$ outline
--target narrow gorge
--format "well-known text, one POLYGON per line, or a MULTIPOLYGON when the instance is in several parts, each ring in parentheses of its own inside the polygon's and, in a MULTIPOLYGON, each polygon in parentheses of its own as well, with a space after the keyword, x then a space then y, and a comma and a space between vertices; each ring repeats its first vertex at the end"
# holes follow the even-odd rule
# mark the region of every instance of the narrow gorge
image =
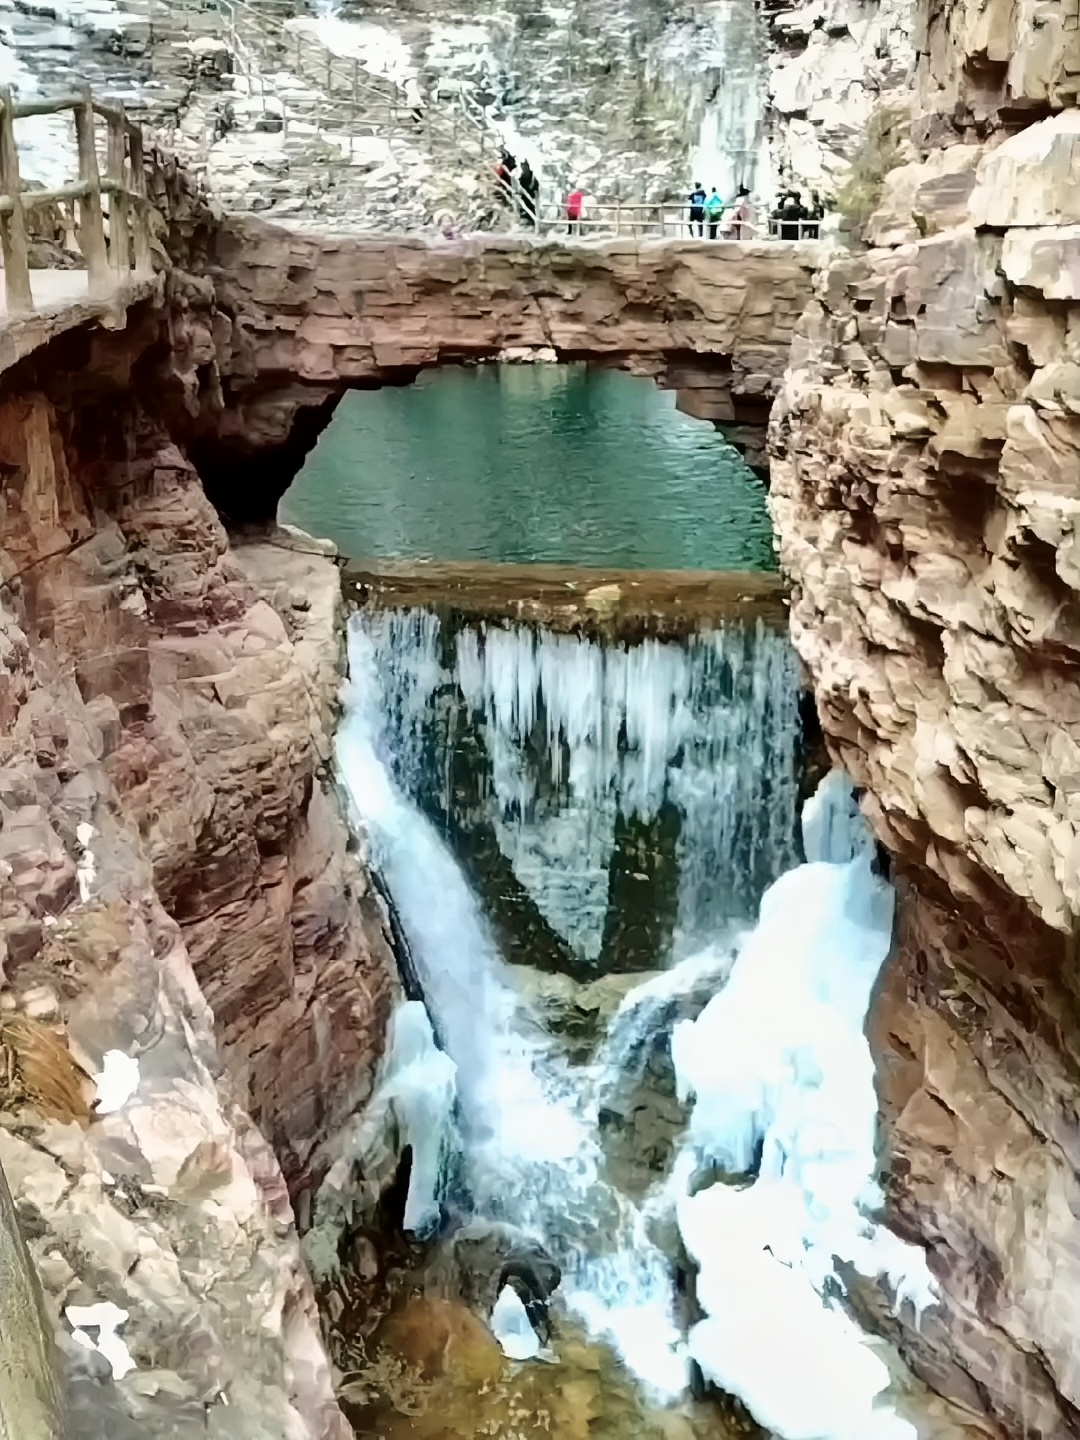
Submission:
POLYGON ((1080 986, 1074 976, 1080 895, 1080 710, 1075 700, 1080 482, 1080 10, 1076 0, 808 0, 517 8, 410 6, 84 9, 16 7, 4 44, 17 93, 0 92, 0 211, 7 303, 0 317, 0 1435, 15 1440, 349 1440, 541 1440, 1058 1440, 1080 1434, 1073 1284, 1080 1285, 1080 986), (513 142, 553 193, 585 182, 596 231, 479 209, 495 146, 513 142), (755 234, 695 235, 678 208, 701 169, 709 184, 754 186, 755 234), (771 187, 804 187, 828 202, 808 238, 770 233, 771 187), (60 52, 127 112, 68 96, 75 126, 50 109, 60 52))

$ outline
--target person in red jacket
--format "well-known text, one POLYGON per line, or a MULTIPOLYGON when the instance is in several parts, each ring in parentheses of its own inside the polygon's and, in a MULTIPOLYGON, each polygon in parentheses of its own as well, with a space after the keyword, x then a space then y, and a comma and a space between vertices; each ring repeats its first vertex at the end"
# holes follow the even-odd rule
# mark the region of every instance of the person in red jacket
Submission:
POLYGON ((568 223, 568 234, 581 233, 581 221, 583 213, 584 197, 580 188, 576 187, 567 195, 566 206, 566 212, 568 223))

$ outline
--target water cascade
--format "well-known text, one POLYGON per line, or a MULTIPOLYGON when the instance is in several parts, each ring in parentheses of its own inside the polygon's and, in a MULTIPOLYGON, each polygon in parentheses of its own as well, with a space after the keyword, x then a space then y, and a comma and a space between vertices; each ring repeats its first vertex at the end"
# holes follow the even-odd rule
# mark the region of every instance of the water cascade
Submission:
POLYGON ((707 8, 712 42, 711 57, 716 68, 705 72, 718 77, 702 96, 698 137, 690 156, 690 173, 708 187, 716 186, 725 202, 732 200, 739 185, 747 185, 760 200, 769 197, 776 182, 765 123, 768 67, 768 46, 760 14, 743 0, 719 0, 707 8))
MULTIPOLYGON (((385 610, 357 618, 353 636, 365 635, 384 707, 382 755, 405 793, 426 796, 429 809, 442 818, 454 812, 460 781, 449 764, 464 722, 477 720, 486 778, 477 797, 516 876, 549 924, 582 962, 596 965, 604 949, 613 950, 608 914, 613 856, 627 832, 667 826, 678 882, 671 922, 671 946, 681 956, 709 942, 731 919, 751 920, 765 886, 795 862, 797 699, 793 658, 785 637, 759 624, 695 633, 684 644, 647 638, 634 645, 606 645, 595 639, 522 625, 468 625, 450 632, 430 610, 385 610), (449 692, 460 694, 464 706, 446 713, 449 692)), ((650 955, 648 969, 666 964, 667 954, 650 955)))
MULTIPOLYGON (((511 1223, 543 1240, 562 1264, 567 1302, 596 1333, 609 1337, 630 1366, 660 1394, 677 1395, 685 1385, 685 1362, 674 1323, 667 1260, 647 1235, 644 1216, 600 1178, 603 1160, 588 1094, 536 1029, 517 997, 458 864, 431 824, 395 783, 378 750, 385 712, 376 663, 376 646, 358 616, 349 632, 350 704, 337 739, 338 764, 356 817, 370 833, 373 853, 398 907, 430 1005, 457 1073, 468 1184, 478 1213, 511 1223)), ((431 673, 431 653, 406 648, 398 698, 415 696, 431 673)), ((409 704, 396 714, 396 733, 407 743, 422 740, 409 704)))
MULTIPOLYGON (((656 1398, 673 1398, 686 1387, 688 1358, 785 1440, 902 1440, 915 1432, 879 1401, 889 1373, 841 1307, 834 1257, 890 1282, 897 1304, 934 1302, 924 1257, 867 1218, 881 1201, 873 1186, 875 1105, 871 1057, 862 1030, 871 986, 888 949, 893 901, 844 776, 831 775, 803 812, 808 863, 795 864, 797 693, 785 639, 738 626, 675 643, 644 639, 628 646, 519 625, 448 625, 430 611, 373 611, 353 615, 349 632, 350 688, 336 747, 341 776, 400 915, 435 1028, 455 1069, 465 1181, 476 1213, 535 1235, 562 1265, 564 1301, 595 1336, 608 1340, 656 1398), (478 733, 486 767, 481 799, 517 876, 585 965, 598 957, 617 817, 651 820, 667 805, 679 814, 677 921, 647 980, 626 996, 593 1063, 573 1065, 544 1031, 500 950, 457 856, 438 832, 461 795, 451 753, 469 737, 478 733), (670 1173, 639 1206, 609 1179, 598 1119, 605 1092, 667 1032, 680 1095, 693 1109, 670 1173), (674 1218, 697 1270, 700 1317, 685 1338, 675 1321, 672 1257, 657 1243, 663 1222, 674 1218), (676 1018, 687 995, 711 996, 695 1021, 676 1018)), ((494 1322, 512 1350, 531 1349, 509 1296, 494 1322)), ((447 1065, 434 1080, 445 1097, 447 1065)))

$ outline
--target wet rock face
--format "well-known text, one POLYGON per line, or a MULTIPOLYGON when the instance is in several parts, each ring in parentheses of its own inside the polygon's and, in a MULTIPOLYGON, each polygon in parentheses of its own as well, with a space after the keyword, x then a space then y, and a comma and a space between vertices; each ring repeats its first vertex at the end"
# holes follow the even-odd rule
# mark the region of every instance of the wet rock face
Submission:
POLYGON ((303 235, 238 217, 221 228, 206 270, 216 290, 215 346, 223 384, 224 411, 208 418, 197 454, 200 471, 224 511, 245 518, 269 517, 346 388, 407 383, 429 365, 498 359, 506 350, 566 359, 584 359, 653 376, 661 386, 678 390, 680 407, 730 428, 735 443, 760 447, 769 410, 816 261, 814 247, 777 244, 749 245, 614 242, 577 247, 541 246, 502 237, 443 244, 303 235))
POLYGON ((967 1409, 999 1421, 1007 1435, 1070 1436, 1080 1433, 1072 1303, 1080 1285, 1075 1216, 1080 1212, 1076 1098, 1080 1081, 1080 1001, 1071 946, 1063 937, 1051 937, 1023 904, 999 894, 991 929, 974 906, 958 905, 946 886, 921 874, 900 881, 897 942, 869 1020, 883 1114, 882 1151, 890 1156, 885 1188, 893 1220, 901 1232, 925 1243, 945 1303, 925 1314, 919 1331, 900 1330, 890 1313, 875 1316, 887 1334, 893 1334, 931 1386, 967 1409))
POLYGON ((227 1399, 238 1436, 343 1437, 349 1433, 333 1400, 309 1282, 301 1262, 285 1179, 302 1186, 318 1143, 366 1097, 379 1048, 390 981, 386 942, 325 776, 339 585, 332 561, 265 544, 234 553, 189 461, 171 439, 162 417, 185 380, 159 365, 162 323, 172 326, 174 368, 200 348, 179 311, 135 317, 128 334, 57 342, 6 375, 0 429, 0 1005, 56 1027, 86 1072, 97 1073, 110 1049, 138 1060, 138 1087, 121 1110, 77 1124, 38 1105, 3 1114, 0 1153, 53 1309, 108 1300, 130 1312, 122 1333, 139 1371, 115 1387, 100 1375, 102 1358, 64 1342, 76 1366, 77 1433, 204 1435, 227 1399), (165 1379, 149 1389, 138 1377, 152 1366, 165 1379))
POLYGON ((1075 1163, 1080 1033, 1073 939, 1080 902, 1077 877, 1080 711, 1075 700, 1080 640, 1075 528, 1080 458, 1080 286, 1074 261, 1080 214, 1074 180, 1080 137, 1075 109, 1056 112, 1080 67, 1080 40, 1051 23, 1028 32, 1018 10, 991 5, 922 7, 932 42, 921 79, 922 103, 940 118, 939 133, 968 140, 893 173, 868 233, 876 249, 837 261, 821 276, 798 336, 771 430, 772 510, 793 581, 792 636, 811 673, 829 749, 867 790, 863 803, 903 877, 899 939, 870 1018, 886 1124, 887 1197, 898 1228, 927 1245, 943 1298, 919 1334, 902 1326, 899 1343, 933 1385, 1012 1434, 1080 1435, 1080 1380, 1070 1340, 1077 1240, 1075 1163), (976 129, 1000 132, 982 146, 976 129))

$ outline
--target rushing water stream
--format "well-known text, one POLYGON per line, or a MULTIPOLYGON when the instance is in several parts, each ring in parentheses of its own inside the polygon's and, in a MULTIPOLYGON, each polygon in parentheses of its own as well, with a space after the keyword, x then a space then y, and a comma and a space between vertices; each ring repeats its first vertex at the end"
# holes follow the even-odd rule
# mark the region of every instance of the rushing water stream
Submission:
MULTIPOLYGON (((934 1288, 923 1256, 876 1222, 874 1069, 863 1029, 870 991, 890 945, 893 895, 844 775, 829 775, 800 813, 804 766, 796 670, 786 636, 760 613, 623 630, 609 612, 566 625, 448 604, 386 604, 374 598, 350 617, 349 680, 336 757, 353 816, 391 895, 421 995, 399 1006, 373 1112, 390 1114, 411 1157, 403 1225, 429 1241, 481 1223, 524 1238, 560 1267, 551 1342, 511 1286, 493 1291, 480 1314, 521 1369, 461 1358, 435 1409, 459 1406, 447 1431, 391 1408, 367 1420, 387 1436, 468 1434, 662 1437, 770 1432, 789 1440, 912 1440, 934 1432, 911 1423, 894 1357, 860 1331, 842 1301, 852 1274, 881 1282, 892 1305, 933 1306, 934 1288), (694 1377, 747 1407, 722 1421, 685 1398, 694 1377)), ((334 426, 284 512, 341 540, 364 530, 354 549, 416 554, 445 532, 450 558, 610 561, 592 532, 608 534, 619 558, 654 564, 765 563, 757 482, 699 436, 660 467, 632 425, 614 423, 594 385, 539 371, 522 380, 457 378, 428 395, 421 436, 389 434, 386 409, 334 426), (504 428, 488 475, 480 462, 491 442, 460 407, 480 394, 504 428), (499 511, 502 488, 534 517, 531 531, 499 511), (727 510, 749 518, 727 531, 710 520, 718 491, 727 510), (542 434, 557 412, 580 445, 542 434), (650 531, 649 513, 666 508, 675 525, 650 531), (569 481, 551 457, 580 462, 569 481), (621 500, 610 481, 623 456, 621 500)), ((430 1309, 396 1323, 434 1333, 446 1315, 430 1309)))
MULTIPOLYGON (((660 1394, 680 1393, 687 1367, 673 1322, 670 1262, 650 1239, 644 1214, 604 1180, 597 1114, 600 1092, 593 1069, 572 1070, 529 1021, 460 867, 418 806, 429 764, 446 778, 445 755, 432 757, 430 712, 435 699, 455 687, 478 724, 489 762, 492 808, 503 852, 549 922, 582 957, 599 956, 609 907, 610 876, 620 818, 650 823, 667 804, 682 822, 672 943, 725 932, 752 912, 754 877, 776 873, 791 858, 795 795, 795 689, 786 640, 769 632, 698 635, 686 647, 652 642, 607 648, 582 636, 555 636, 523 627, 463 627, 452 640, 444 662, 438 617, 430 613, 356 615, 348 637, 353 706, 338 735, 339 764, 399 909, 443 1043, 456 1064, 470 1189, 480 1213, 510 1221, 543 1240, 563 1266, 566 1301, 594 1333, 609 1335, 631 1368, 660 1394), (716 858, 716 893, 703 883, 701 857, 716 858)), ((653 969, 669 957, 653 954, 653 969)))
POLYGON ((803 817, 808 864, 793 865, 795 726, 783 638, 765 633, 699 635, 683 648, 652 643, 604 648, 586 637, 552 637, 523 627, 461 628, 444 647, 436 615, 360 612, 349 627, 350 709, 338 737, 338 764, 401 916, 444 1053, 437 1051, 419 1006, 402 1023, 419 1027, 410 1054, 410 1140, 415 1154, 408 1209, 416 1229, 435 1227, 442 1195, 437 1158, 456 1143, 445 1059, 453 1060, 466 1179, 473 1211, 542 1240, 562 1267, 564 1303, 593 1336, 606 1338, 654 1398, 675 1399, 686 1388, 691 1357, 707 1379, 742 1399, 758 1420, 789 1440, 889 1440, 917 1433, 875 1398, 889 1385, 888 1369, 838 1304, 837 1259, 888 1281, 898 1303, 933 1304, 933 1288, 922 1256, 873 1223, 875 1098, 870 1052, 862 1031, 870 990, 891 941, 892 888, 874 872, 874 849, 843 775, 825 780, 803 817), (509 834, 502 846, 525 886, 583 956, 595 955, 606 909, 616 815, 651 819, 666 802, 678 812, 692 857, 699 846, 718 859, 711 893, 692 859, 678 869, 678 924, 656 967, 676 963, 627 997, 593 1063, 574 1066, 544 1034, 502 959, 463 869, 420 806, 426 769, 446 765, 432 739, 431 706, 456 690, 487 747, 495 813, 509 834), (680 1099, 692 1101, 689 1123, 669 1171, 642 1204, 621 1191, 605 1165, 599 1117, 604 1092, 665 1013, 665 1001, 706 981, 716 992, 697 1018, 677 1021, 669 1038, 680 1099), (676 1313, 672 1262, 656 1235, 671 1214, 698 1272, 697 1300, 703 1314, 684 1337, 676 1313), (776 876, 750 929, 747 885, 776 876), (707 931, 714 943, 679 962, 680 941, 707 931), (754 683, 732 683, 741 662, 754 683), (685 779, 709 764, 708 783, 685 779), (571 837, 546 834, 564 822, 571 837))

